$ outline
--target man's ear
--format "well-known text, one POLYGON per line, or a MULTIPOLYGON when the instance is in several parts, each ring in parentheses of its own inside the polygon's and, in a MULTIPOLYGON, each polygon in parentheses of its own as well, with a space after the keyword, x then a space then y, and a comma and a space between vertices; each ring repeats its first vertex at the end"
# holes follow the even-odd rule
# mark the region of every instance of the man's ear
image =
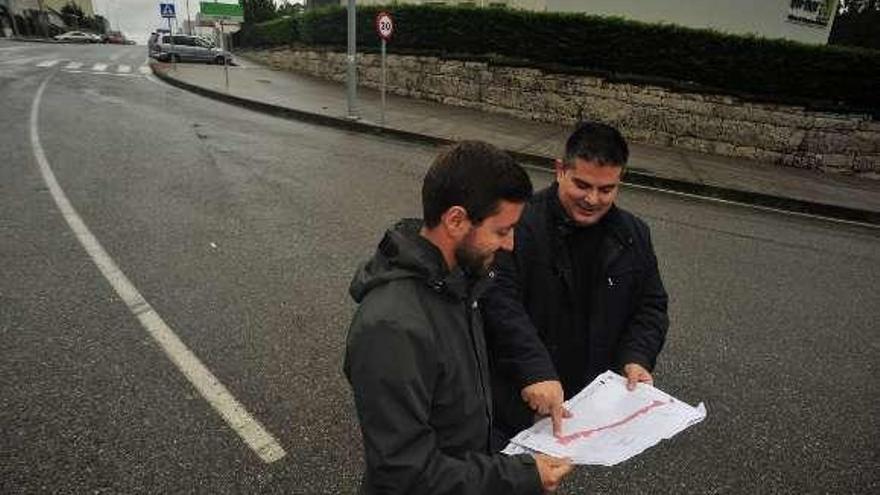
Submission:
POLYGON ((562 159, 558 158, 554 160, 554 165, 556 176, 557 181, 561 180, 562 176, 566 169, 565 165, 562 159))
POLYGON ((449 236, 455 239, 461 239, 469 232, 471 225, 466 209, 461 206, 452 206, 444 212, 441 218, 441 222, 449 236))

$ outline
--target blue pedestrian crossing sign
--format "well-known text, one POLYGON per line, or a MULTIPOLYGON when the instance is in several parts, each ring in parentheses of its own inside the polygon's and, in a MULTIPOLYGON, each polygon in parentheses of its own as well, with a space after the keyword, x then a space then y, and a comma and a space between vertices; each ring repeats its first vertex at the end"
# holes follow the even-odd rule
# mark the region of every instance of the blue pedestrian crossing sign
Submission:
POLYGON ((176 18, 175 8, 175 4, 165 3, 160 3, 160 11, 161 17, 166 18, 176 18))

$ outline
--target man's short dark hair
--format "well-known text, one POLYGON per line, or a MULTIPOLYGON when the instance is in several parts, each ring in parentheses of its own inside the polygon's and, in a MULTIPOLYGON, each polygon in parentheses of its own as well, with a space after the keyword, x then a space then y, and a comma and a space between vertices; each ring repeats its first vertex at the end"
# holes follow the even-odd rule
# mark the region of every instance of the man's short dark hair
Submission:
POLYGON ((566 168, 572 166, 577 158, 596 163, 602 166, 614 166, 625 167, 629 156, 628 145, 619 131, 613 127, 599 122, 581 121, 577 126, 566 142, 565 155, 563 163, 566 168))
POLYGON ((478 225, 486 218, 496 213, 502 200, 518 203, 526 202, 533 192, 532 185, 526 172, 510 155, 490 144, 479 141, 463 141, 441 153, 434 161, 424 178, 422 190, 423 213, 425 225, 429 228, 436 227, 440 222, 443 213, 453 206, 460 206, 465 209, 471 222, 478 225))

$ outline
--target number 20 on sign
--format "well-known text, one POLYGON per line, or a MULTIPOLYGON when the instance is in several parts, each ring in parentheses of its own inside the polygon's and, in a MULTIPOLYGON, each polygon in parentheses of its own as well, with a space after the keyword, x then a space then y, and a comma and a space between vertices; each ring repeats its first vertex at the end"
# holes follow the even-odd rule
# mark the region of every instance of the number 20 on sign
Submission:
POLYGON ((378 13, 376 17, 376 30, 379 37, 383 40, 387 41, 392 37, 394 29, 394 22, 390 13, 382 11, 378 13))

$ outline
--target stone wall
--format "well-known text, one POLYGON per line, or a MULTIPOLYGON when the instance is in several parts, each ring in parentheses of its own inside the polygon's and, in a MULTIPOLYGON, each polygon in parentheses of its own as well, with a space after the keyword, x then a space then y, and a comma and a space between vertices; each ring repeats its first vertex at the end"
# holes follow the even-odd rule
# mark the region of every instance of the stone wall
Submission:
MULTIPOLYGON (((610 82, 598 77, 553 73, 542 70, 421 56, 389 55, 387 61, 387 90, 393 93, 533 120, 569 124, 584 118, 597 120, 617 126, 630 139, 637 142, 676 147, 722 155, 746 158, 788 166, 854 174, 880 179, 880 123, 867 115, 826 113, 807 110, 803 107, 750 102, 736 97, 685 92, 654 86, 610 82)), ((301 72, 336 81, 345 81, 346 55, 340 52, 284 48, 245 52, 246 56, 278 69, 301 72)), ((381 81, 380 55, 376 54, 359 54, 359 84, 377 89, 381 81)))

